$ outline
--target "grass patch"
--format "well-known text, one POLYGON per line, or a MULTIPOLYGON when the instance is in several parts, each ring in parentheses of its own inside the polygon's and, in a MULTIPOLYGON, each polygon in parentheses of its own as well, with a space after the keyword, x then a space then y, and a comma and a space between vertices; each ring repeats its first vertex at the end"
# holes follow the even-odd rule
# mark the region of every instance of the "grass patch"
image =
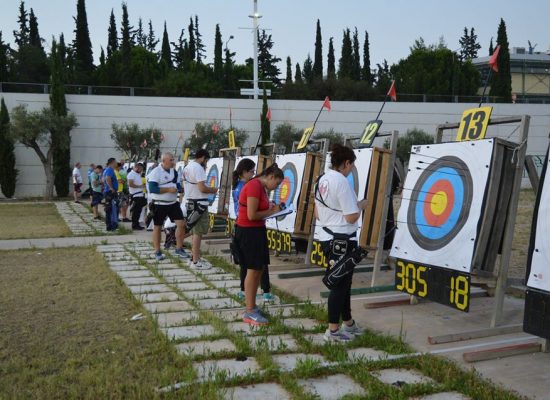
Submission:
POLYGON ((175 348, 157 328, 153 320, 147 319, 129 323, 129 318, 143 310, 107 267, 101 256, 92 248, 65 248, 44 250, 0 251, 0 357, 0 398, 159 398, 156 387, 183 380, 191 373, 190 361, 178 355, 175 348))
POLYGON ((62 237, 71 236, 71 232, 66 224, 57 211, 56 207, 53 203, 39 204, 24 204, 10 203, 10 204, 0 204, 0 239, 42 238, 49 237, 62 237))

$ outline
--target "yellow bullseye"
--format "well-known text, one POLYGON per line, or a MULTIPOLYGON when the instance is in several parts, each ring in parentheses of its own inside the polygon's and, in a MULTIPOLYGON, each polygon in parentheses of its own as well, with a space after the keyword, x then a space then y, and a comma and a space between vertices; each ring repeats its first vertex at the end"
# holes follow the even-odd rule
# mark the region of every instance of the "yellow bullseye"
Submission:
POLYGON ((438 191, 432 198, 430 207, 433 214, 438 216, 442 214, 443 214, 447 207, 448 200, 447 195, 446 193, 442 191, 438 191))
POLYGON ((280 199, 286 199, 288 195, 288 190, 289 190, 287 185, 282 185, 280 192, 280 199))

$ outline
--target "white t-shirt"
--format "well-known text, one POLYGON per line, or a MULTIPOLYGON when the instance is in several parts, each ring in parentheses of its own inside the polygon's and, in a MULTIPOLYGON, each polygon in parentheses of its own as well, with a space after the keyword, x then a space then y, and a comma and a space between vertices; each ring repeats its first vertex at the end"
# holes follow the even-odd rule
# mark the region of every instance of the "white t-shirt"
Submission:
MULTIPOLYGON (((177 172, 172 167, 168 172, 160 165, 153 169, 148 176, 148 182, 154 182, 158 183, 159 188, 177 188, 176 179, 177 172)), ((176 202, 178 194, 177 193, 164 193, 160 194, 156 193, 150 193, 150 196, 153 201, 158 201, 165 205, 171 204, 176 202)))
POLYGON ((72 174, 73 178, 73 183, 83 183, 81 173, 79 168, 75 167, 73 170, 72 174))
POLYGON ((349 234, 356 233, 358 226, 357 222, 351 224, 346 221, 344 216, 361 212, 357 204, 357 196, 344 175, 337 171, 333 170, 329 170, 326 174, 321 177, 319 181, 319 188, 315 195, 315 203, 319 217, 318 224, 321 229, 318 236, 320 241, 325 241, 333 239, 334 237, 321 228, 325 227, 336 233, 340 233, 349 234), (321 197, 326 206, 317 198, 321 197))
POLYGON ((185 198, 191 200, 207 199, 210 195, 208 193, 204 193, 199 190, 198 185, 199 182, 204 182, 206 185, 206 180, 207 178, 205 168, 200 164, 195 161, 191 161, 183 170, 183 178, 184 186, 185 198))
POLYGON ((144 197, 143 188, 135 188, 131 186, 130 186, 129 182, 132 181, 134 185, 141 185, 142 183, 142 179, 141 174, 132 169, 131 172, 129 172, 127 176, 129 191, 130 195, 135 195, 134 197, 144 197))

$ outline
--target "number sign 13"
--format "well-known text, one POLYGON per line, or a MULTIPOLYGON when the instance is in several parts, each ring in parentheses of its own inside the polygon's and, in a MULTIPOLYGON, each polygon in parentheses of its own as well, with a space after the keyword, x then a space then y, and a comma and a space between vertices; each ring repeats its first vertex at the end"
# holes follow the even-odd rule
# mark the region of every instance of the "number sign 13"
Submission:
POLYGON ((484 139, 492 111, 492 106, 486 106, 484 107, 468 109, 463 113, 457 134, 456 141, 467 141, 484 139))

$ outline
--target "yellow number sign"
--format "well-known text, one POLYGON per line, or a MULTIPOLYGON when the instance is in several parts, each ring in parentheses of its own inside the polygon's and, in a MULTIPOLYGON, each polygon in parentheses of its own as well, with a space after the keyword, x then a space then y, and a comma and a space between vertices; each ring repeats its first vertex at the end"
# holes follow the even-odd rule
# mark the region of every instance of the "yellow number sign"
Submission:
POLYGON ((228 133, 228 136, 229 148, 234 148, 236 147, 235 138, 234 130, 230 130, 228 133))
POLYGON ((297 151, 306 147, 309 141, 314 128, 313 126, 306 128, 304 131, 300 141, 297 147, 297 151))
POLYGON ((464 111, 457 134, 456 141, 467 141, 484 139, 488 124, 492 111, 492 106, 484 106, 486 107, 474 108, 464 111))
POLYGON ((365 144, 369 147, 371 146, 373 141, 377 134, 379 129, 382 124, 383 120, 373 120, 368 122, 366 126, 363 134, 360 141, 361 144, 365 144))
POLYGON ((183 161, 186 162, 189 160, 190 153, 190 149, 189 148, 185 148, 183 157, 183 161))

